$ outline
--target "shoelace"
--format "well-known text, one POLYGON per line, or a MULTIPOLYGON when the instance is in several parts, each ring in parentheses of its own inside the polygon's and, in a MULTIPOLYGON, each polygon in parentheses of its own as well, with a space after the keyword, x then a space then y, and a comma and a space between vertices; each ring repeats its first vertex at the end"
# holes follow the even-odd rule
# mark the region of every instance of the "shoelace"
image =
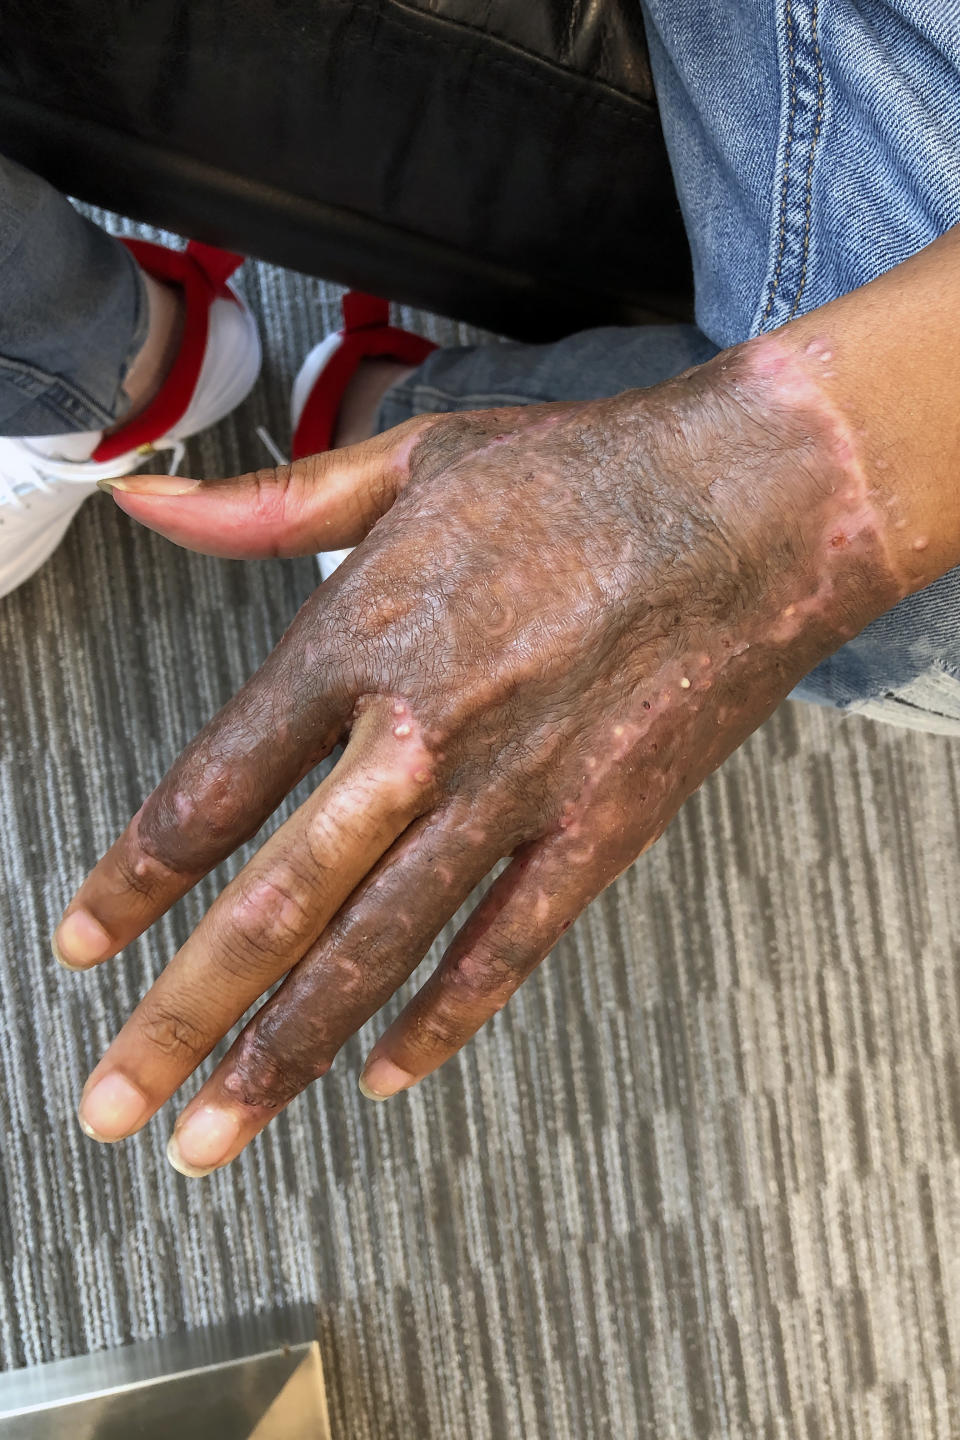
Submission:
POLYGON ((264 425, 257 425, 255 432, 275 463, 279 465, 285 465, 289 463, 289 458, 283 454, 269 430, 264 425))
MULTIPOLYGON (((33 491, 50 492, 60 483, 94 483, 99 480, 117 478, 136 469, 138 465, 127 456, 104 462, 64 460, 49 457, 30 449, 28 442, 0 437, 0 506, 7 505, 20 509, 26 508, 25 496, 33 491)), ((164 439, 140 453, 140 464, 151 454, 164 450, 172 452, 169 474, 176 474, 186 452, 183 441, 164 439)))

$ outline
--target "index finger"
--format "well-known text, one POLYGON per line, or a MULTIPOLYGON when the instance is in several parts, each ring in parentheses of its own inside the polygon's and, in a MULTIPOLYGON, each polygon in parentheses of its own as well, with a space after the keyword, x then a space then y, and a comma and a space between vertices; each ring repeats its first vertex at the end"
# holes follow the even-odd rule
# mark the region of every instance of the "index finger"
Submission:
POLYGON ((356 698, 334 641, 317 637, 317 617, 303 610, 261 668, 193 739, 117 841, 89 874, 66 910, 52 940, 55 957, 69 969, 86 969, 111 957, 150 926, 211 869, 256 832, 292 787, 331 751, 348 724, 356 698))

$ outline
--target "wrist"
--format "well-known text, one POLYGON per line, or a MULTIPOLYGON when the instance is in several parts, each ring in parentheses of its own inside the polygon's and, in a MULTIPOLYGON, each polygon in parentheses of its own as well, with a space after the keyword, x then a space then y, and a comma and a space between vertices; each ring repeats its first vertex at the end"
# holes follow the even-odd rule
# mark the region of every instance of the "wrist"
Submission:
MULTIPOLYGON (((877 465, 863 419, 849 399, 832 389, 834 356, 827 338, 790 334, 788 329, 752 340, 716 360, 731 399, 768 442, 769 468, 766 480, 774 510, 789 542, 782 548, 793 557, 784 580, 796 590, 795 610, 847 639, 902 598, 931 580, 930 537, 878 481, 877 465)), ((752 497, 740 495, 740 504, 750 505, 752 497)))
POLYGON ((819 408, 830 415, 835 433, 842 434, 869 501, 877 513, 890 557, 904 593, 923 588, 960 562, 960 408, 956 405, 960 378, 960 331, 954 322, 960 300, 960 226, 871 283, 786 324, 781 329, 751 343, 760 357, 768 345, 815 394, 819 408))
MULTIPOLYGON (((682 444, 689 502, 724 542, 716 560, 732 569, 730 599, 733 614, 739 584, 749 590, 757 641, 769 639, 784 647, 784 656, 807 670, 921 583, 903 567, 886 506, 873 490, 851 425, 805 361, 776 335, 762 337, 721 353, 705 365, 649 392, 635 392, 640 404, 651 406, 656 419, 651 454, 682 444)), ((676 464, 662 467, 676 475, 676 464)))
MULTIPOLYGON (((830 480, 837 503, 824 505, 824 514, 837 521, 842 534, 844 520, 865 537, 872 535, 878 559, 882 553, 894 594, 888 604, 932 582, 956 562, 955 543, 947 527, 937 527, 937 495, 924 493, 930 476, 924 473, 924 457, 911 453, 887 407, 887 397, 870 393, 862 376, 840 375, 837 351, 843 349, 843 338, 821 327, 804 326, 791 333, 791 327, 750 342, 758 378, 768 381, 782 409, 805 419, 816 439, 819 472, 830 480)), ((886 587, 879 568, 872 577, 880 584, 880 599, 886 587)), ((861 558, 854 548, 850 560, 861 558)))

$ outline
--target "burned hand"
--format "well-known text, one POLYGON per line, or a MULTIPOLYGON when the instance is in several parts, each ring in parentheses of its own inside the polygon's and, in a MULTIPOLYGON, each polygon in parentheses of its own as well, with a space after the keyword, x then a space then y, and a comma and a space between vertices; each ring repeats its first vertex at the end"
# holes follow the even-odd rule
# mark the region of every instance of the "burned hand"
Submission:
POLYGON ((512 857, 420 991, 377 1042, 363 1072, 366 1092, 381 1098, 414 1084, 458 1050, 508 999, 590 900, 657 839, 686 797, 763 721, 807 671, 903 592, 847 430, 801 367, 772 340, 753 342, 669 383, 602 401, 419 418, 363 446, 161 499, 131 490, 120 503, 176 540, 221 553, 297 553, 358 543, 350 559, 309 600, 264 666, 190 744, 71 903, 56 939, 64 960, 85 967, 114 955, 259 827, 293 786, 341 742, 344 752, 327 778, 226 888, 119 1034, 88 1083, 80 1113, 90 1134, 111 1141, 136 1131, 171 1096, 250 1005, 286 976, 179 1119, 171 1155, 188 1174, 226 1164, 299 1091, 329 1068, 339 1048, 404 982, 468 895, 504 857, 512 857))

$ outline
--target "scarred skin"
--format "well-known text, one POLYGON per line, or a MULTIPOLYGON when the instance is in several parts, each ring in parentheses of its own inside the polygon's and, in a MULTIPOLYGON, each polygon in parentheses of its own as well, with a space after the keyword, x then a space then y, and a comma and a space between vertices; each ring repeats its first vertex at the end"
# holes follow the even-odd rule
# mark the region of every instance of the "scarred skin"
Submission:
POLYGON ((58 936, 67 959, 86 966, 115 953, 262 824, 288 790, 341 741, 347 746, 331 775, 232 882, 135 1012, 89 1081, 80 1115, 91 1134, 111 1140, 141 1128, 257 997, 287 975, 178 1122, 171 1158, 190 1175, 229 1161, 301 1089, 328 1069, 339 1047, 404 981, 466 897, 502 857, 513 856, 417 996, 377 1043, 364 1075, 376 1098, 412 1084, 446 1060, 507 1000, 588 902, 658 838, 684 800, 773 710, 806 672, 903 595, 929 580, 928 541, 895 491, 879 485, 869 449, 829 393, 830 349, 818 340, 788 346, 776 335, 735 349, 671 382, 609 400, 420 418, 354 450, 153 502, 124 495, 120 503, 178 541, 222 553, 300 553, 363 541, 343 567, 310 598, 266 664, 192 742, 72 903, 58 936), (188 1141, 187 1123, 200 1117, 206 1137, 188 1141), (112 1108, 92 1093, 107 1076, 112 1108))

